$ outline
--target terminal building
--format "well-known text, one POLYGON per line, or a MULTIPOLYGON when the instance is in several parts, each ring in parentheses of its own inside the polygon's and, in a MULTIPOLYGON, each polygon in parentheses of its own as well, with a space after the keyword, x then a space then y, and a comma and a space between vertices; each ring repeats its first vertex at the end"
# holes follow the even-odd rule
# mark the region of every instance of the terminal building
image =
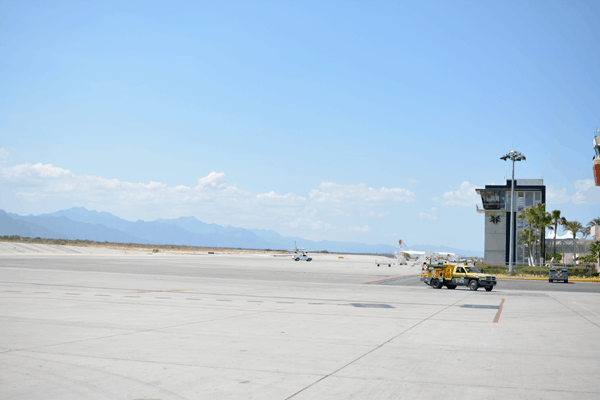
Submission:
MULTIPOLYGON (((505 185, 486 185, 484 189, 476 189, 477 194, 481 195, 483 208, 477 207, 477 212, 485 214, 485 228, 484 263, 499 265, 505 265, 509 264, 510 244, 510 230, 513 229, 513 238, 514 246, 513 263, 519 265, 527 264, 528 251, 526 246, 519 243, 518 238, 520 232, 527 228, 526 222, 518 218, 523 209, 537 204, 546 202, 546 190, 542 179, 516 179, 514 189, 515 201, 513 215, 511 219, 511 180, 507 180, 505 185)), ((539 259, 540 255, 544 253, 545 241, 542 241, 542 246, 537 246, 536 253, 533 259, 539 259)))

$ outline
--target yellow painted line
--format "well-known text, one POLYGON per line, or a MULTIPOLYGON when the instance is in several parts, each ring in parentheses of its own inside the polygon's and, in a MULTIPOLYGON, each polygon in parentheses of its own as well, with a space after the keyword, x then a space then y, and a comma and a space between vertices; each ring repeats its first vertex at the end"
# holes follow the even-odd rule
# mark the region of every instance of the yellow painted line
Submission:
POLYGON ((505 299, 502 299, 501 304, 500 302, 499 308, 494 319, 493 323, 498 323, 499 321, 500 315, 502 311, 504 302, 505 302, 505 299))
MULTIPOLYGON (((548 278, 526 277, 507 277, 499 276, 495 275, 498 280, 535 280, 548 281, 548 278)), ((600 283, 600 279, 591 279, 573 278, 569 277, 568 280, 570 281, 583 282, 600 283)))

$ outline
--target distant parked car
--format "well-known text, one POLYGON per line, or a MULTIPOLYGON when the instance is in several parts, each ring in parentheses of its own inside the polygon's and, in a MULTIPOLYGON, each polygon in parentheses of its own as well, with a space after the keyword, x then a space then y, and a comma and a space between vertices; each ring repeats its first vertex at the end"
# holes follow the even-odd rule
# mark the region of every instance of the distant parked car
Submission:
POLYGON ((303 250, 302 252, 294 254, 293 258, 294 258, 295 261, 305 260, 308 262, 309 262, 313 259, 307 255, 303 250))

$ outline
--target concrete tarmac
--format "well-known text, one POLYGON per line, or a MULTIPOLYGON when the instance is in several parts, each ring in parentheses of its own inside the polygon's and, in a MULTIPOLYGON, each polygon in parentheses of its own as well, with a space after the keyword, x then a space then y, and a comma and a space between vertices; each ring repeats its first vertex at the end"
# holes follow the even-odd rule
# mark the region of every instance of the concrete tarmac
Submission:
POLYGON ((596 399, 600 397, 600 351, 596 343, 600 332, 600 297, 598 293, 507 289, 502 280, 495 291, 435 290, 416 283, 417 266, 375 267, 373 257, 316 256, 313 262, 294 262, 290 258, 249 255, 156 256, 108 255, 51 255, 1 254, 0 259, 0 399, 425 399, 455 398, 596 399), (414 284, 385 284, 392 280, 414 284))

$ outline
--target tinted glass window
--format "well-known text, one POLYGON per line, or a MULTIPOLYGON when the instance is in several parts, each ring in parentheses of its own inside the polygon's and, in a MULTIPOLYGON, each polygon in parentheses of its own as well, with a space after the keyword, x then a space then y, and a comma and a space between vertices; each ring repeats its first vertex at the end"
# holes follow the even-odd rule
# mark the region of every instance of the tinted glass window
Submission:
POLYGON ((525 202, 525 206, 528 207, 532 206, 533 204, 533 193, 531 192, 526 192, 525 202))

